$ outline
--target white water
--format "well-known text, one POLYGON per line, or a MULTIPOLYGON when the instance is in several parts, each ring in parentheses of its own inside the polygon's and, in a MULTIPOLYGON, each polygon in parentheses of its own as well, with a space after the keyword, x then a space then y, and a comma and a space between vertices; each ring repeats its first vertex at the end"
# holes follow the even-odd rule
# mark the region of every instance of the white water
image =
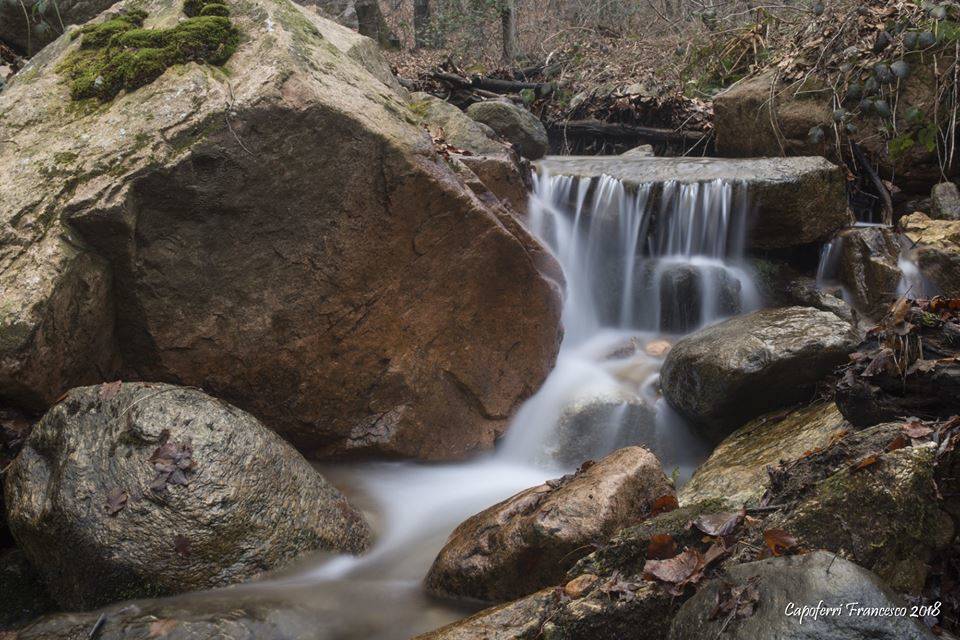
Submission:
POLYGON ((373 463, 321 469, 369 516, 379 534, 374 548, 362 557, 324 558, 274 581, 241 587, 237 592, 283 594, 287 603, 297 593, 300 601, 323 617, 324 637, 402 639, 464 616, 465 610, 432 601, 422 594, 421 581, 450 532, 466 518, 526 488, 571 471, 587 458, 596 458, 627 444, 643 443, 658 454, 668 475, 673 469, 682 480, 708 455, 708 449, 660 399, 656 380, 664 351, 675 337, 665 324, 682 324, 685 330, 718 320, 729 313, 759 307, 759 294, 740 263, 747 206, 742 188, 722 182, 644 186, 632 193, 619 182, 605 177, 593 183, 564 177, 538 176, 530 204, 530 227, 558 257, 568 282, 563 319, 567 331, 555 368, 539 391, 520 410, 497 452, 466 464, 430 466, 411 463, 373 463), (665 289, 666 275, 679 272, 700 287, 665 289), (668 297, 678 290, 690 295, 679 304, 668 297), (725 285, 725 297, 714 290, 717 283, 725 285))

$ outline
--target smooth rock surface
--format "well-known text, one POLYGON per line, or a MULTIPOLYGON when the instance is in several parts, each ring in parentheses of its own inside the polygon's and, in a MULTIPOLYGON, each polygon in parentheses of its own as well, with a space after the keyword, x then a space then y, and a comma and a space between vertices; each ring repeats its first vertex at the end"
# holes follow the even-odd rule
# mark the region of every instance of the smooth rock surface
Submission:
MULTIPOLYGON (((57 67, 80 43, 64 35, 18 73, 0 97, 0 176, 0 398, 40 412, 69 387, 119 377, 199 386, 255 415, 309 455, 319 457, 380 456, 454 460, 491 447, 518 405, 535 391, 553 365, 562 331, 556 263, 519 223, 477 199, 436 151, 370 41, 285 0, 255 0, 233 7, 231 18, 243 34, 242 43, 222 71, 198 64, 174 66, 149 85, 86 109, 72 103, 57 67)), ((148 27, 168 26, 179 19, 179 1, 147 0, 148 27)))
POLYGON ((572 475, 524 491, 468 519, 454 531, 434 562, 426 578, 427 591, 436 595, 475 599, 494 602, 518 598, 559 582, 570 567, 589 551, 590 542, 608 537, 621 528, 648 515, 653 500, 674 492, 656 457, 641 447, 626 447, 572 475))
POLYGON ((520 155, 531 160, 539 159, 547 153, 549 145, 546 129, 539 119, 527 110, 507 102, 497 100, 477 103, 470 106, 466 112, 469 117, 478 122, 488 126, 494 131, 512 144, 520 155))
POLYGON ((207 589, 247 580, 290 563, 296 556, 313 551, 361 552, 369 545, 370 531, 360 515, 301 455, 250 415, 194 389, 147 383, 110 384, 73 390, 40 420, 4 479, 9 526, 20 547, 42 575, 52 596, 67 609, 87 609, 124 599, 207 589))
POLYGON ((766 415, 750 422, 726 438, 713 452, 708 460, 698 467, 691 478, 678 493, 678 498, 683 505, 714 499, 722 499, 736 505, 755 505, 767 489, 769 481, 767 467, 798 458, 805 453, 825 446, 839 432, 846 428, 847 423, 833 402, 816 404, 786 412, 782 411, 766 415))
POLYGON ((798 615, 784 615, 788 605, 816 607, 820 601, 827 607, 856 603, 864 607, 907 607, 906 603, 869 571, 827 552, 816 551, 805 555, 771 558, 729 568, 725 577, 710 581, 681 607, 670 630, 669 640, 702 640, 706 638, 722 637, 731 640, 862 640, 931 640, 935 637, 919 619, 906 616, 850 615, 843 608, 835 615, 807 616, 801 621, 798 615), (759 576, 757 587, 759 598, 753 614, 745 618, 726 621, 724 616, 710 620, 723 582, 736 586, 745 585, 752 576, 759 576))
POLYGON ((764 310, 731 319, 687 336, 676 343, 666 358, 661 373, 661 387, 666 400, 707 435, 718 441, 750 420, 766 412, 810 399, 814 386, 846 360, 858 343, 858 334, 852 326, 832 313, 803 307, 764 310))
POLYGON ((901 218, 900 225, 904 233, 911 242, 917 245, 910 253, 911 258, 916 262, 922 274, 938 288, 947 297, 960 297, 960 220, 934 220, 921 213, 915 213, 901 218))
POLYGON ((694 183, 723 180, 744 184, 749 191, 753 211, 748 236, 749 246, 768 249, 789 247, 826 240, 836 232, 852 223, 852 217, 847 208, 844 170, 821 157, 764 158, 737 159, 600 156, 550 156, 536 163, 539 169, 553 175, 566 175, 595 178, 605 174, 620 179, 629 185, 650 184, 654 185, 665 182, 694 183))

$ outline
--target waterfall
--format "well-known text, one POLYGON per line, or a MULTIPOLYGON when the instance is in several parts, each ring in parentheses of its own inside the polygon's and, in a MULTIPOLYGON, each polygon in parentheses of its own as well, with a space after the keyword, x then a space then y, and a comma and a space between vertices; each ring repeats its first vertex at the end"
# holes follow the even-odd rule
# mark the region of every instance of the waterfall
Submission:
POLYGON ((529 209, 531 230, 552 249, 568 281, 563 317, 566 332, 556 368, 539 392, 519 412, 500 449, 504 456, 544 464, 554 463, 567 466, 629 444, 641 443, 651 447, 668 464, 689 471, 698 461, 705 447, 658 397, 658 371, 666 350, 674 338, 727 317, 761 307, 760 294, 742 261, 748 209, 746 186, 723 180, 694 183, 644 184, 631 188, 611 176, 590 179, 542 174, 536 176, 529 209))

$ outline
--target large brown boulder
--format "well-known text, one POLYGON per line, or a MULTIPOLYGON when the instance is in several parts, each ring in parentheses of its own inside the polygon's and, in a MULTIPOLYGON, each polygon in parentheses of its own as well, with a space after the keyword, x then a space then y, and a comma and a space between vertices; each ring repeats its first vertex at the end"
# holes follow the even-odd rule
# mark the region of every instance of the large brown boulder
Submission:
MULTIPOLYGON (((242 42, 221 71, 195 63, 172 67, 152 83, 103 103, 73 103, 58 67, 81 43, 65 35, 43 52, 0 95, 0 202, 0 397, 40 411, 71 386, 111 378, 122 360, 123 377, 199 386, 248 410, 312 456, 384 455, 446 460, 491 447, 517 406, 536 389, 552 366, 560 339, 560 300, 555 264, 524 228, 471 193, 433 146, 368 40, 289 2, 257 0, 230 8, 242 42)), ((146 27, 170 26, 180 18, 176 0, 154 0, 136 5, 149 13, 146 27)))
POLYGON ((626 447, 572 475, 524 491, 468 519, 454 531, 434 562, 426 578, 427 591, 437 595, 493 601, 503 601, 523 596, 559 582, 574 563, 589 552, 591 542, 605 539, 618 530, 649 515, 652 503, 665 495, 673 495, 673 490, 656 457, 641 447, 626 447))
POLYGON ((916 263, 924 277, 934 284, 945 295, 951 297, 960 297, 960 220, 933 220, 920 212, 901 218, 900 224, 904 233, 914 246, 910 253, 910 258, 916 263))
POLYGON ((832 313, 804 307, 789 307, 761 311, 735 318, 692 334, 677 342, 666 358, 661 373, 661 386, 664 396, 675 408, 709 436, 718 441, 750 420, 764 413, 809 399, 816 384, 844 362, 857 345, 858 334, 852 326, 832 313))
POLYGON ((42 575, 52 596, 67 609, 86 609, 125 599, 206 589, 246 580, 289 563, 300 554, 319 550, 358 553, 368 546, 371 533, 359 514, 295 450, 250 415, 194 389, 147 383, 111 383, 73 390, 41 419, 5 476, 5 497, 10 528, 21 549, 42 575))
POLYGON ((839 233, 837 241, 841 243, 838 279, 852 299, 854 308, 871 318, 878 319, 883 316, 897 297, 898 286, 903 278, 898 264, 900 248, 897 238, 891 230, 880 227, 856 227, 839 233))

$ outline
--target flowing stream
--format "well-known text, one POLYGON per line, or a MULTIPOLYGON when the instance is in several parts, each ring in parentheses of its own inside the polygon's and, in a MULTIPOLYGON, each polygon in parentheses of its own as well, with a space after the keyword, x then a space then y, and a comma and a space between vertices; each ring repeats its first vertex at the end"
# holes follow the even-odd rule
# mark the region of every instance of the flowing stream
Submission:
POLYGON ((566 333, 555 368, 537 394, 524 403, 495 453, 463 464, 371 463, 320 467, 370 519, 378 536, 374 548, 362 557, 315 558, 283 576, 226 591, 294 599, 323 618, 318 637, 404 639, 463 617, 472 609, 431 600, 422 591, 422 580, 450 532, 463 520, 521 490, 572 471, 584 461, 636 442, 655 450, 667 472, 683 481, 710 452, 658 395, 658 371, 669 345, 680 335, 734 314, 760 307, 760 299, 751 277, 741 263, 746 215, 746 187, 726 182, 645 185, 631 189, 609 176, 594 180, 538 175, 530 202, 529 229, 554 251, 568 280, 563 317, 566 333))

